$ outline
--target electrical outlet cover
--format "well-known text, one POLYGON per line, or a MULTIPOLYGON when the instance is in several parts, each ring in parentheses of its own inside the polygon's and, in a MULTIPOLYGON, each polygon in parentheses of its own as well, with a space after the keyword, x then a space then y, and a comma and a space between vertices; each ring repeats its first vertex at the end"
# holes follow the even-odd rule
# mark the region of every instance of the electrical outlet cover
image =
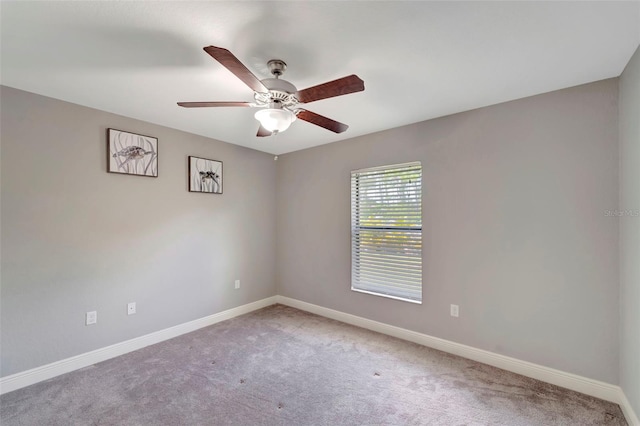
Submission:
POLYGON ((450 313, 452 317, 459 317, 459 306, 457 305, 452 304, 450 307, 450 313))

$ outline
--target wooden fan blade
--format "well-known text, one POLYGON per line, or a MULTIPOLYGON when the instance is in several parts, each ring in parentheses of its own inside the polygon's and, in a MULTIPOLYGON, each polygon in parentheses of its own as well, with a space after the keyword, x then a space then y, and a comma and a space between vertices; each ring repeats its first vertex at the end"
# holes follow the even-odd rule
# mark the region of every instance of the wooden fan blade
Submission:
POLYGON ((223 48, 212 46, 208 46, 203 49, 211 56, 230 71, 250 88, 256 92, 268 92, 268 90, 253 73, 246 68, 229 50, 223 48))
POLYGON ((182 107, 188 108, 203 107, 250 107, 254 104, 247 102, 178 102, 177 104, 182 107))
POLYGON ((349 126, 318 114, 307 110, 301 109, 297 114, 297 118, 327 129, 336 133, 341 133, 347 130, 349 126))
POLYGON ((261 125, 260 126, 256 136, 259 137, 265 137, 270 136, 273 134, 261 125))
POLYGON ((361 91, 365 89, 363 80, 361 80, 357 75, 352 75, 346 77, 298 91, 297 97, 301 103, 307 103, 319 100, 361 91))

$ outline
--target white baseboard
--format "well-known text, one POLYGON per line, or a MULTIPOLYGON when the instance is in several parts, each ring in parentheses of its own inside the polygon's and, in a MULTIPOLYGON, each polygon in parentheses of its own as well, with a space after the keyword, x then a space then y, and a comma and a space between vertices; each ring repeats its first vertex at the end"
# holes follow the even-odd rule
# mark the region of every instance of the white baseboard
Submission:
POLYGON ((626 419, 629 426, 640 426, 640 419, 639 419, 631 405, 623 391, 621 389, 620 396, 621 400, 618 402, 624 414, 626 419))
POLYGON ((277 296, 277 303, 285 305, 339 321, 416 343, 466 358, 562 387, 619 404, 630 426, 640 426, 638 419, 621 388, 617 386, 528 362, 435 337, 386 324, 305 302, 282 296, 277 296))
POLYGON ((102 348, 42 366, 8 376, 0 378, 0 395, 15 390, 82 368, 164 341, 199 329, 225 320, 233 318, 276 303, 277 297, 273 296, 208 316, 149 334, 102 348))

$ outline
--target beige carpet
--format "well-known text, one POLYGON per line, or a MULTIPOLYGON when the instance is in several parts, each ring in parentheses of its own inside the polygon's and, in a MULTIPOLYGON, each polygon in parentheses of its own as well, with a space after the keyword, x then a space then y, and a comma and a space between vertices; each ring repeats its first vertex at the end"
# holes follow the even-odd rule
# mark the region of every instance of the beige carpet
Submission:
POLYGON ((141 350, 4 395, 0 399, 0 419, 3 426, 20 425, 535 425, 626 425, 623 416, 617 405, 435 350, 282 306, 275 305, 141 350))

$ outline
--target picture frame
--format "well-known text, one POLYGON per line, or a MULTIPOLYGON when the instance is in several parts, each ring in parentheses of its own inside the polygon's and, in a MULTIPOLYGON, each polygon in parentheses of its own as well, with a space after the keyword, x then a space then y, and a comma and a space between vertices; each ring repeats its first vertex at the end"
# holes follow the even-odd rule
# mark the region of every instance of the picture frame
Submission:
POLYGON ((189 192, 196 192, 218 194, 223 194, 223 162, 221 161, 202 158, 200 157, 188 156, 188 168, 189 192))
POLYGON ((107 128, 107 172, 112 173, 123 174, 136 176, 153 177, 158 177, 158 139, 154 137, 129 132, 111 128, 107 128))

